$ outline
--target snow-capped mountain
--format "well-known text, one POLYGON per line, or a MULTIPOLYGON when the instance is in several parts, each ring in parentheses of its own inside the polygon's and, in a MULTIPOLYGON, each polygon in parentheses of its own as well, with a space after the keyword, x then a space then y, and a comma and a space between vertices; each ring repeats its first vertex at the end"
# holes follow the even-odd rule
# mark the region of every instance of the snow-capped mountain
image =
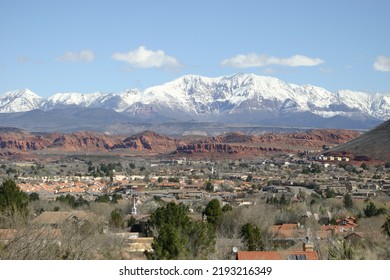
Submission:
POLYGON ((136 119, 162 120, 166 119, 180 121, 196 120, 202 121, 239 122, 259 123, 263 121, 274 124, 273 120, 282 120, 278 124, 282 124, 284 119, 290 121, 295 118, 300 118, 304 115, 305 123, 309 122, 311 117, 317 120, 338 117, 356 120, 374 119, 379 120, 386 120, 390 118, 390 96, 381 94, 371 94, 346 90, 331 92, 323 88, 310 85, 300 85, 290 84, 276 78, 249 74, 237 74, 235 75, 212 78, 193 75, 187 75, 165 84, 149 88, 143 91, 137 90, 129 90, 118 93, 103 93, 99 92, 90 94, 72 93, 58 93, 45 100, 28 90, 9 92, 0 96, 0 112, 18 112, 39 109, 46 111, 73 107, 110 109, 136 119))
POLYGON ((212 78, 191 75, 185 76, 163 85, 150 88, 145 90, 136 102, 125 111, 134 115, 144 110, 165 116, 180 115, 179 119, 248 121, 279 117, 286 114, 309 113, 325 118, 340 116, 351 118, 373 118, 384 120, 390 118, 390 96, 377 94, 373 95, 366 93, 343 90, 336 92, 331 92, 323 88, 310 85, 301 85, 289 84, 272 77, 257 76, 252 74, 235 74, 237 75, 212 78))
POLYGON ((11 91, 4 94, 0 96, 0 113, 6 113, 21 112, 30 111, 35 109, 39 109, 41 105, 44 100, 45 99, 37 95, 28 89, 20 89, 22 90, 11 91))
POLYGON ((77 93, 57 93, 47 99, 42 105, 42 109, 47 110, 54 109, 58 109, 65 108, 71 106, 90 107, 98 100, 104 97, 105 94, 98 92, 94 93, 87 94, 77 93))

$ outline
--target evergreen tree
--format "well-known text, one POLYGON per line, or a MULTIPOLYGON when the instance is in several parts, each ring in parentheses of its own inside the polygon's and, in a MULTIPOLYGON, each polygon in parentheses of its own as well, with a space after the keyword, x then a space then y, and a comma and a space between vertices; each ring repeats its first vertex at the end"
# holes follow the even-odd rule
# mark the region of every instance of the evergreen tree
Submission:
POLYGON ((350 209, 353 207, 353 200, 350 194, 346 193, 344 196, 343 200, 344 206, 345 208, 350 209))
POLYGON ((245 245, 246 250, 251 251, 260 251, 264 250, 265 244, 264 246, 263 236, 262 232, 260 228, 250 223, 246 223, 248 224, 243 225, 241 229, 241 236, 245 245))
POLYGON ((28 213, 29 196, 25 193, 21 191, 14 181, 10 179, 6 179, 2 184, 0 188, 0 210, 5 216, 12 217, 18 214, 22 215, 23 217, 27 217, 28 213))
POLYGON ((98 196, 95 200, 95 202, 106 203, 110 202, 110 198, 109 195, 105 194, 104 194, 100 196, 98 196))
POLYGON ((369 170, 369 166, 365 163, 362 163, 360 167, 365 170, 369 170))
POLYGON ((386 211, 386 209, 382 208, 378 208, 374 203, 370 201, 366 207, 365 206, 364 212, 367 217, 377 216, 385 213, 386 211))
POLYGON ((64 203, 66 203, 73 208, 77 208, 85 205, 89 205, 89 202, 86 200, 80 195, 76 198, 75 196, 68 194, 66 196, 62 195, 56 198, 56 201, 60 201, 64 203))
POLYGON ((207 181, 205 185, 205 187, 206 191, 211 192, 214 190, 214 187, 211 181, 207 181))
POLYGON ((117 201, 122 199, 122 195, 118 194, 117 195, 116 193, 112 195, 112 197, 111 202, 113 203, 117 203, 119 202, 117 201))
POLYGON ((31 201, 35 201, 39 200, 39 194, 34 192, 29 195, 29 200, 31 201))
POLYGON ((279 201, 280 205, 289 205, 290 203, 290 199, 288 199, 284 193, 281 195, 281 196, 279 201))
POLYGON ((207 205, 205 210, 205 214, 207 217, 207 222, 211 224, 215 227, 216 227, 218 221, 222 214, 222 209, 220 203, 218 199, 212 199, 207 205))
POLYGON ((222 208, 222 212, 225 213, 233 210, 233 207, 229 204, 225 204, 222 208))
POLYGON ((390 236, 390 216, 389 214, 386 218, 386 220, 382 226, 381 225, 382 233, 388 236, 389 238, 390 236))
POLYGON ((189 211, 187 207, 181 204, 170 203, 163 207, 158 208, 151 216, 149 225, 155 236, 155 239, 152 245, 153 252, 147 252, 146 255, 149 259, 193 259, 206 258, 209 253, 213 252, 215 243, 215 232, 214 228, 206 223, 193 221, 188 215, 189 211))
POLYGON ((197 259, 207 259, 207 256, 214 251, 216 236, 216 232, 214 228, 211 224, 199 221, 197 222, 191 221, 190 225, 188 228, 187 233, 189 237, 189 241, 186 245, 187 250, 190 252, 190 257, 197 259))
POLYGON ((118 229, 123 228, 124 224, 124 215, 121 209, 117 208, 115 208, 111 213, 111 217, 109 223, 112 228, 118 229))
POLYGON ((306 193, 304 191, 303 192, 301 188, 299 188, 299 191, 297 195, 297 198, 299 202, 305 202, 307 197, 306 193))
POLYGON ((332 189, 328 187, 327 187, 325 191, 325 194, 326 198, 334 198, 336 195, 335 191, 332 189))

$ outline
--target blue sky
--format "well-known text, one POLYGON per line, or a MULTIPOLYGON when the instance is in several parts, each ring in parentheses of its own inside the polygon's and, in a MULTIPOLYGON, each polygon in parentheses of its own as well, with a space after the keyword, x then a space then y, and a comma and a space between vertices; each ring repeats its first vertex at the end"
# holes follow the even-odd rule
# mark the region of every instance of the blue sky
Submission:
POLYGON ((384 0, 325 1, 303 0, 288 1, 274 0, 207 0, 126 1, 122 0, 45 1, 0 0, 0 93, 27 87, 45 98, 58 92, 117 92, 132 88, 142 89, 167 82, 186 74, 195 74, 213 77, 238 73, 252 73, 277 77, 287 82, 299 84, 312 84, 332 90, 349 89, 369 92, 390 93, 390 1, 384 0))

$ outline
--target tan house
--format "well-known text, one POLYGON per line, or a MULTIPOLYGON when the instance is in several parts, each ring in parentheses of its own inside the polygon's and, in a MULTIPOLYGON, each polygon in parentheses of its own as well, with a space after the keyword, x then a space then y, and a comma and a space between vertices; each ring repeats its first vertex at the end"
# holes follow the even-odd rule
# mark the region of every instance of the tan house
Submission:
POLYGON ((80 210, 76 210, 72 211, 46 211, 44 212, 33 220, 33 224, 49 227, 55 229, 67 223, 76 223, 80 225, 87 223, 85 222, 92 223, 98 221, 98 217, 94 213, 86 211, 80 210))

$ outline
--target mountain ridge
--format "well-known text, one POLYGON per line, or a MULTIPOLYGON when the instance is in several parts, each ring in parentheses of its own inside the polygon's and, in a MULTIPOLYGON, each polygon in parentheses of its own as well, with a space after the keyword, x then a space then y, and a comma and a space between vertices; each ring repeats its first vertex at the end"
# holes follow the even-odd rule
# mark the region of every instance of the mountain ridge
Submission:
POLYGON ((27 89, 10 92, 0 95, 0 113, 13 113, 40 110, 47 112, 58 109, 78 108, 111 110, 133 119, 144 121, 206 121, 236 123, 260 123, 276 125, 282 125, 292 120, 296 123, 302 122, 302 116, 306 119, 305 123, 313 123, 312 127, 325 127, 324 123, 329 122, 335 117, 343 117, 353 122, 381 122, 390 118, 390 95, 380 94, 370 94, 362 92, 347 90, 332 92, 320 87, 312 85, 299 85, 288 83, 276 78, 251 74, 235 74, 235 75, 212 78, 195 75, 186 75, 167 83, 148 88, 144 90, 132 89, 117 93, 57 93, 46 99, 42 98, 27 89))

